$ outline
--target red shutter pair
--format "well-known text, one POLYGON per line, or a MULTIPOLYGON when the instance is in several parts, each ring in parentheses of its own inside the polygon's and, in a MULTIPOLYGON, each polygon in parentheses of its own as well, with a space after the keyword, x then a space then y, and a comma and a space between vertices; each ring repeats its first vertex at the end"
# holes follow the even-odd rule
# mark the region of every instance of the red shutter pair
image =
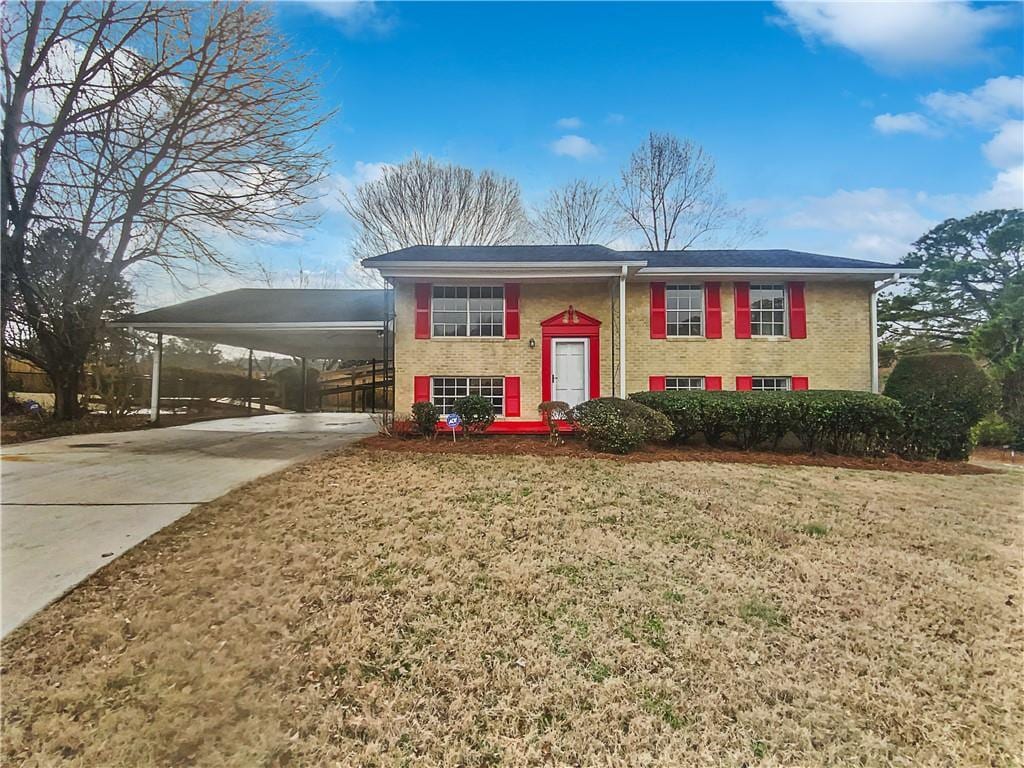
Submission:
MULTIPOLYGON (((791 388, 793 391, 808 390, 809 386, 809 379, 805 376, 793 376, 791 379, 791 388)), ((747 376, 738 376, 736 379, 736 391, 748 391, 752 390, 752 381, 753 377, 747 376)))
MULTIPOLYGON (((650 339, 667 339, 666 283, 662 282, 651 282, 650 287, 650 339)), ((720 282, 709 282, 704 284, 705 300, 705 318, 704 337, 709 338, 721 338, 721 331, 722 327, 721 316, 720 282)))
MULTIPOLYGON (((431 305, 432 285, 427 283, 415 283, 415 339, 431 339, 431 305)), ((519 308, 520 288, 519 283, 506 283, 504 287, 505 305, 504 325, 505 329, 505 338, 517 340, 520 336, 520 312, 519 308)))
MULTIPOLYGON (((787 282, 789 318, 789 337, 793 339, 806 339, 806 309, 803 282, 787 282)), ((734 296, 735 338, 742 339, 751 339, 751 319, 749 282, 735 282, 734 287, 734 296)))
MULTIPOLYGON (((719 376, 706 376, 704 379, 704 389, 707 391, 719 391, 722 387, 722 378, 719 376)), ((649 379, 649 391, 665 391, 666 387, 666 376, 651 376, 649 379)))
MULTIPOLYGON (((521 411, 520 377, 516 376, 504 377, 504 398, 505 402, 504 417, 520 417, 521 411)), ((431 376, 414 376, 414 402, 429 402, 431 398, 431 376)))

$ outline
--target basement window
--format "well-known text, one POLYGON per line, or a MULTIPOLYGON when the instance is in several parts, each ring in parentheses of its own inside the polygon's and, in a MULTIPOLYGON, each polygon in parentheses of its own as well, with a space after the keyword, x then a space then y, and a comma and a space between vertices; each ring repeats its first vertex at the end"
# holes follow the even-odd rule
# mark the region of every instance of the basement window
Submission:
POLYGON ((665 382, 665 390, 703 390, 705 387, 704 377, 666 377, 665 382))
POLYGON ((478 395, 487 398, 491 403, 497 416, 502 416, 504 409, 504 377, 442 377, 434 376, 432 380, 432 401, 439 409, 443 415, 451 414, 454 410, 454 404, 456 400, 471 395, 478 395))
POLYGON ((787 391, 791 389, 791 381, 790 377, 765 377, 752 377, 752 390, 759 391, 787 391))

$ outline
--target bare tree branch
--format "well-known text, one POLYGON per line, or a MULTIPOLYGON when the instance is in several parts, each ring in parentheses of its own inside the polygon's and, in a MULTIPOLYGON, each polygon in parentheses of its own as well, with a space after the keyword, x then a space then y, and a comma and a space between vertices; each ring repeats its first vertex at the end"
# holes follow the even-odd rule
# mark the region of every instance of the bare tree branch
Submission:
POLYGON ((595 184, 583 179, 575 179, 551 191, 545 205, 535 215, 534 228, 539 238, 545 243, 558 244, 605 244, 617 235, 618 212, 613 199, 606 186, 595 184))

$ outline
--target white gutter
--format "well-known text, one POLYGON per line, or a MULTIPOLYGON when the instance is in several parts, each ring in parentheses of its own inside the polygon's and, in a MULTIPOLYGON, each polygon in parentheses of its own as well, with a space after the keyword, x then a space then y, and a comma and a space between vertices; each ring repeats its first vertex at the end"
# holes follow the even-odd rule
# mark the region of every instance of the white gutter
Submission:
POLYGON ((190 330, 267 330, 290 331, 317 330, 379 330, 384 328, 384 321, 308 322, 276 323, 200 322, 153 322, 117 321, 107 324, 114 327, 122 327, 132 330, 136 329, 157 331, 178 328, 186 328, 190 330))
POLYGON ((911 275, 921 273, 919 269, 908 269, 896 271, 877 268, 833 268, 761 267, 644 267, 637 272, 639 276, 650 277, 693 274, 698 275, 744 276, 751 275, 790 275, 857 276, 866 278, 896 274, 911 275))
POLYGON ((628 271, 627 267, 623 264, 619 280, 619 392, 619 396, 624 399, 627 395, 626 386, 626 282, 628 271))
MULTIPOLYGON (((874 287, 870 299, 870 313, 871 345, 870 352, 871 392, 879 394, 878 349, 877 304, 877 300, 879 292, 901 280, 902 273, 897 270, 891 278, 874 287)), ((907 274, 918 274, 921 270, 907 270, 907 274)))

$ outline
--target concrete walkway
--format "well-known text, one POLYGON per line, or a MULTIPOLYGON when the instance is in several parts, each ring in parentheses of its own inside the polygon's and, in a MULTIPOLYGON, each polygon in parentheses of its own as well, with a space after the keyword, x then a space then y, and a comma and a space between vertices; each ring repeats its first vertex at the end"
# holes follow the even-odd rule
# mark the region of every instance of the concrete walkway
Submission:
POLYGON ((4 635, 126 550, 189 512, 195 505, 217 498, 236 486, 333 448, 341 447, 377 430, 366 414, 291 414, 225 419, 169 428, 55 438, 11 446, 3 450, 0 474, 0 634, 4 635))

